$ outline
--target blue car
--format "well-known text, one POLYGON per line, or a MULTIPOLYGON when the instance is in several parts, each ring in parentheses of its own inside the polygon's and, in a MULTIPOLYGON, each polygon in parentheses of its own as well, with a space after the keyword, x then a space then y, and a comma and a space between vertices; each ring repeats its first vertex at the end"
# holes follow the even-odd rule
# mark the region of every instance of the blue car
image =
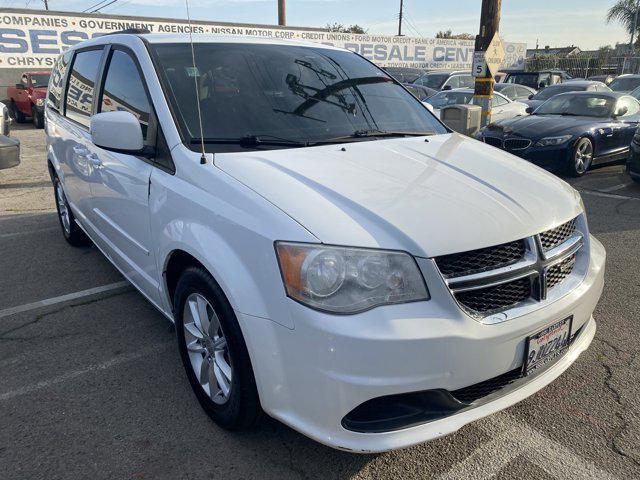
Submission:
POLYGON ((481 131, 479 138, 489 144, 507 151, 549 170, 562 172, 570 176, 582 176, 591 166, 617 162, 624 162, 629 154, 630 145, 640 119, 640 103, 630 95, 617 92, 598 92, 586 91, 559 94, 548 100, 526 117, 519 117, 496 124, 491 124, 481 131))

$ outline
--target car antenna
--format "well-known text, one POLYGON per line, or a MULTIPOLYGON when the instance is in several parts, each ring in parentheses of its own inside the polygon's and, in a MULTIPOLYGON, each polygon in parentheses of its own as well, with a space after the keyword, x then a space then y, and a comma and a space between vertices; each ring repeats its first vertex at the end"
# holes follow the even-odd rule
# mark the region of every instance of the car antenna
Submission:
POLYGON ((192 33, 192 26, 189 8, 189 1, 185 0, 186 10, 189 29, 189 36, 192 60, 193 74, 196 98, 200 137, 201 154, 200 163, 205 165, 207 162, 205 151, 204 137, 202 120, 200 102, 200 97, 198 85, 198 71, 196 66, 193 40, 192 33))

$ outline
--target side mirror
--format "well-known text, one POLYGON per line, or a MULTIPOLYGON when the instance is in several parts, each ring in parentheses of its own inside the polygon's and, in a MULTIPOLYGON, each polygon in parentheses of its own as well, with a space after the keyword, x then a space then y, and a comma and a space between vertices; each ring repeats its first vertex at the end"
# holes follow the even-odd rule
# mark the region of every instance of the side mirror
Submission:
POLYGON ((533 98, 534 94, 530 94, 528 97, 529 101, 530 100, 533 98))
POLYGON ((533 113, 534 109, 533 107, 527 107, 525 110, 525 111, 527 114, 531 114, 533 113))
POLYGON ((546 86, 545 82, 541 82, 538 84, 538 88, 540 89, 544 89, 546 86))
POLYGON ((19 165, 20 161, 20 141, 14 138, 3 135, 0 138, 0 169, 4 169, 13 167, 19 165))
POLYGON ((621 107, 615 111, 614 116, 614 118, 621 117, 619 116, 624 116, 628 111, 628 107, 624 106, 621 107))
POLYGON ((107 112, 99 113, 91 117, 90 128, 91 137, 92 141, 95 145, 104 149, 121 153, 138 154, 142 154, 144 147, 143 135, 139 121, 132 113, 124 111, 107 112))
POLYGON ((446 85, 441 89, 444 91, 452 90, 452 86, 450 85, 446 85))

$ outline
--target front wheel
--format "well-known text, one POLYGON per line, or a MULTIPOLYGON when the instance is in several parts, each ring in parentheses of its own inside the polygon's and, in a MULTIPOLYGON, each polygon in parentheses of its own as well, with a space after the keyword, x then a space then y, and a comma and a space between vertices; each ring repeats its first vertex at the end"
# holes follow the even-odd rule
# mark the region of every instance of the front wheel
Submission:
POLYGON ((34 126, 37 129, 42 129, 44 126, 44 116, 42 113, 38 113, 38 112, 34 106, 32 109, 32 118, 34 126))
POLYGON ((588 138, 584 137, 578 140, 573 148, 570 152, 566 167, 566 174, 572 177, 579 177, 585 174, 590 167, 593 159, 594 149, 592 141, 588 138))
POLYGON ((258 420, 261 411, 252 367, 245 342, 239 325, 232 308, 215 280, 204 269, 197 267, 190 267, 181 276, 176 287, 174 298, 176 318, 176 329, 181 359, 191 386, 199 402, 208 415, 221 427, 232 430, 250 427, 258 420))
POLYGON ((17 123, 23 123, 27 120, 26 119, 25 115, 20 111, 15 103, 13 103, 13 113, 17 123))

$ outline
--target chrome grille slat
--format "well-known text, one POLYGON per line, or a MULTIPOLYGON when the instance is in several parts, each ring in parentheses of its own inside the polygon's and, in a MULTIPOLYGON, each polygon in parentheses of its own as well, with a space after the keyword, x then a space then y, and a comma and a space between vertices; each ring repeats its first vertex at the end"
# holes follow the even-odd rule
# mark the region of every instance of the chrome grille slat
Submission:
POLYGON ((577 229, 576 218, 564 224, 531 237, 491 247, 438 257, 434 261, 457 302, 468 313, 477 317, 485 317, 530 302, 543 301, 547 296, 547 292, 567 279, 572 274, 578 253, 584 244, 583 234, 577 229))
POLYGON ((559 226, 541 233, 539 236, 541 246, 543 251, 546 252, 560 245, 572 236, 576 230, 576 220, 575 218, 559 226))

